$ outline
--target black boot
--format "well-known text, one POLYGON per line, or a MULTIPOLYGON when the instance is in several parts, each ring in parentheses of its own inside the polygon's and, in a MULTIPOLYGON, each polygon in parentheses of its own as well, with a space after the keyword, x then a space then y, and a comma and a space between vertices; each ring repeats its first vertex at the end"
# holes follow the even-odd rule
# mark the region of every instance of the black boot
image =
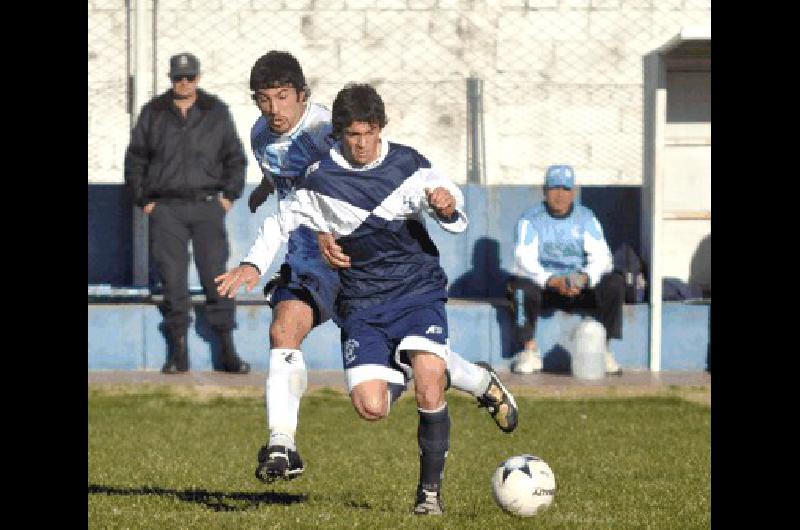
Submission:
POLYGON ((186 333, 182 334, 168 334, 167 339, 168 350, 167 355, 167 360, 160 371, 165 374, 173 374, 187 372, 189 368, 188 352, 187 348, 186 333))
POLYGON ((221 346, 221 358, 223 371, 231 373, 246 374, 250 371, 250 365, 239 357, 235 349, 232 332, 229 328, 228 330, 218 330, 221 346))

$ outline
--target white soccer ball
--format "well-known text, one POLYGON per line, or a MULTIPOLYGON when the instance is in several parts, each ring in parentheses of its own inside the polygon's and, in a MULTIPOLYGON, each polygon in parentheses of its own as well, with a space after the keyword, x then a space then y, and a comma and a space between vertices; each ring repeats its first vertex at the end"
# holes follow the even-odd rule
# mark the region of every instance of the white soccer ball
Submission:
POLYGON ((504 510, 515 515, 526 517, 532 516, 552 503, 556 489, 554 473, 547 463, 537 456, 526 454, 509 458, 496 469, 492 477, 492 489, 494 498, 500 507, 504 510))

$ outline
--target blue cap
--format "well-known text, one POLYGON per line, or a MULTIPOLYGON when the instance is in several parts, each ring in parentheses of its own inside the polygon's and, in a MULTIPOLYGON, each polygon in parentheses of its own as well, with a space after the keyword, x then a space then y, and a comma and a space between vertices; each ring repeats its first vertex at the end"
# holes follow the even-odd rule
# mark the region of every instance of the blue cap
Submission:
POLYGON ((554 165, 548 167, 546 171, 545 182, 545 186, 552 187, 562 186, 568 189, 572 189, 574 187, 575 179, 574 172, 571 166, 565 165, 554 165))

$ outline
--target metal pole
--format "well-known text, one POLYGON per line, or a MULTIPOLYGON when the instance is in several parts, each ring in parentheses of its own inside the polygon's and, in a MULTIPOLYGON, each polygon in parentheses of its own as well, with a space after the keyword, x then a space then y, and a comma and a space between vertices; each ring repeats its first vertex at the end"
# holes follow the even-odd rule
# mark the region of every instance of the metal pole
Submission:
POLYGON ((467 165, 467 182, 474 184, 483 184, 485 179, 485 152, 483 118, 483 81, 476 77, 472 76, 467 78, 467 136, 468 140, 467 165))
POLYGON ((157 34, 158 28, 157 24, 158 12, 158 0, 152 0, 152 91, 151 93, 154 97, 158 92, 157 80, 158 78, 158 65, 157 42, 157 34))
MULTIPOLYGON (((131 129, 135 124, 140 110, 147 98, 145 55, 145 48, 144 43, 146 30, 145 25, 144 2, 147 0, 134 0, 135 6, 133 16, 133 44, 131 51, 133 58, 133 69, 131 73, 133 92, 131 96, 131 129)), ((133 282, 136 287, 147 287, 149 283, 148 256, 148 219, 139 207, 134 206, 133 211, 133 282)))
POLYGON ((661 372, 662 314, 663 221, 664 149, 664 130, 666 123, 666 70, 663 58, 659 53, 653 53, 647 57, 646 66, 648 99, 647 112, 652 112, 648 126, 650 130, 648 135, 652 144, 644 147, 649 150, 651 158, 644 174, 650 179, 647 188, 647 200, 650 204, 649 215, 650 307, 649 367, 650 372, 661 372))

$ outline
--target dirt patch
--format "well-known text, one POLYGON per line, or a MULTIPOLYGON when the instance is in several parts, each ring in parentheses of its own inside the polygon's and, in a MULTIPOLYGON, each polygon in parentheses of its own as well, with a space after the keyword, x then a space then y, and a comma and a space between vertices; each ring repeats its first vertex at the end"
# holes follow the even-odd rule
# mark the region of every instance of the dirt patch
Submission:
MULTIPOLYGON (((617 384, 569 381, 565 379, 562 384, 551 381, 547 384, 533 385, 520 385, 509 382, 508 387, 515 396, 548 399, 603 399, 626 398, 650 396, 675 397, 706 406, 711 404, 711 382, 691 385, 639 383, 629 381, 625 382, 621 381, 617 384)), ((193 383, 187 380, 172 382, 168 379, 162 382, 89 382, 89 393, 97 393, 103 395, 125 395, 166 393, 177 397, 204 402, 219 398, 250 398, 263 400, 265 391, 263 381, 260 385, 246 384, 215 384, 207 382, 193 383)), ((310 381, 306 395, 339 395, 346 398, 347 394, 343 384, 330 381, 318 380, 310 381)), ((400 399, 411 399, 413 395, 413 386, 400 399)), ((464 395, 459 390, 449 391, 464 395)))

